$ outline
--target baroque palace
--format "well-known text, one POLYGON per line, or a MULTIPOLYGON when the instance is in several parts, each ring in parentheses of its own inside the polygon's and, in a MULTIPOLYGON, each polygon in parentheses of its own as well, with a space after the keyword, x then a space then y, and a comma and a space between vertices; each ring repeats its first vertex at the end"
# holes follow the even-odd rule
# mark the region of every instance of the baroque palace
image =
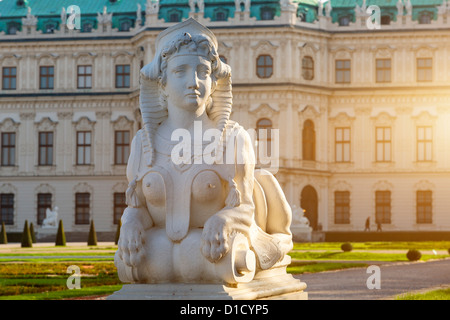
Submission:
POLYGON ((230 0, 4 0, 0 2, 0 131, 1 135, 0 174, 0 221, 5 223, 8 233, 21 232, 25 221, 33 222, 38 231, 47 209, 56 207, 68 236, 87 233, 90 221, 94 220, 98 234, 111 240, 125 206, 126 177, 125 173, 131 140, 141 125, 139 106, 139 70, 153 59, 155 37, 165 28, 191 17, 210 28, 218 37, 220 57, 231 66, 233 73, 233 118, 246 129, 267 129, 280 134, 270 149, 279 148, 276 173, 290 204, 303 207, 313 229, 327 231, 364 231, 366 218, 370 217, 372 230, 379 221, 384 231, 450 231, 450 1, 436 0, 230 0))

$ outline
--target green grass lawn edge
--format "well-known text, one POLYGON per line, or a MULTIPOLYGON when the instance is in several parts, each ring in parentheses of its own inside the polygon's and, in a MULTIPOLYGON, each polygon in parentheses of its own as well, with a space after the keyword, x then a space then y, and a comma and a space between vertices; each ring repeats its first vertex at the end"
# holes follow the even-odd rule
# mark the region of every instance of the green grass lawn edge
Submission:
POLYGON ((25 294, 9 296, 0 296, 0 300, 56 300, 83 297, 103 295, 109 295, 122 288, 122 284, 120 285, 114 285, 96 286, 84 288, 58 291, 54 291, 39 293, 25 294))
POLYGON ((431 290, 427 292, 421 293, 407 293, 396 296, 396 300, 450 300, 450 288, 445 288, 447 289, 441 289, 431 290))

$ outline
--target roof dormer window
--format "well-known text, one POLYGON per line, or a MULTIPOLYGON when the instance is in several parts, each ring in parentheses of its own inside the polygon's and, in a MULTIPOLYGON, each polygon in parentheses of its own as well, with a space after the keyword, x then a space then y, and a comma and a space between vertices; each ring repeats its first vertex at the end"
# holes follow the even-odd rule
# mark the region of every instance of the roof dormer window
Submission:
POLYGON ((17 0, 16 5, 19 7, 26 7, 28 5, 28 1, 26 0, 17 0))

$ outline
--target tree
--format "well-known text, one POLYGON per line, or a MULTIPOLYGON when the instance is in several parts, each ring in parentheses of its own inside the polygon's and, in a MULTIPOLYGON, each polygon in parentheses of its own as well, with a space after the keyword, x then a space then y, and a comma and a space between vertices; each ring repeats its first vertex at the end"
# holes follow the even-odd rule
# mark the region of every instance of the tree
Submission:
POLYGON ((7 238, 6 230, 5 225, 4 221, 3 223, 2 221, 2 227, 0 235, 0 244, 6 244, 8 243, 7 238))
POLYGON ((63 225, 63 221, 61 219, 59 222, 57 234, 55 244, 55 246, 66 246, 66 241, 64 229, 63 225))
POLYGON ((24 227, 22 235, 22 240, 21 247, 28 247, 26 248, 32 247, 32 240, 29 227, 28 222, 26 219, 25 222, 24 227))
POLYGON ((119 221, 115 237, 115 243, 117 246, 120 236, 120 229, 122 225, 121 220, 119 220, 119 221))
POLYGON ((96 246, 97 244, 97 237, 95 229, 94 222, 92 219, 91 221, 89 234, 88 241, 88 246, 96 246))
POLYGON ((30 223, 30 233, 32 241, 32 243, 36 243, 36 238, 35 234, 34 227, 33 223, 30 223))

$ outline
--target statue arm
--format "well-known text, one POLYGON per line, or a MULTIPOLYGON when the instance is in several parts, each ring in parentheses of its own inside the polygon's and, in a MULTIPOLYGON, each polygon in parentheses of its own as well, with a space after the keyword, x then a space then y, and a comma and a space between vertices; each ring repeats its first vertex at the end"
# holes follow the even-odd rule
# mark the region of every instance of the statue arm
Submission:
POLYGON ((140 163, 142 154, 141 137, 139 132, 133 140, 127 168, 127 176, 129 181, 129 185, 126 194, 126 198, 128 207, 125 209, 121 219, 122 224, 118 246, 118 253, 120 258, 129 266, 135 266, 143 259, 143 238, 145 231, 153 226, 153 222, 147 208, 145 198, 142 191, 141 182, 137 181, 140 163))
POLYGON ((129 184, 126 194, 126 199, 128 207, 126 208, 122 217, 122 224, 140 223, 144 229, 148 229, 154 225, 146 205, 146 201, 142 191, 142 186, 141 182, 137 180, 140 169, 140 165, 142 161, 142 131, 139 131, 133 139, 127 167, 127 176, 129 184))

